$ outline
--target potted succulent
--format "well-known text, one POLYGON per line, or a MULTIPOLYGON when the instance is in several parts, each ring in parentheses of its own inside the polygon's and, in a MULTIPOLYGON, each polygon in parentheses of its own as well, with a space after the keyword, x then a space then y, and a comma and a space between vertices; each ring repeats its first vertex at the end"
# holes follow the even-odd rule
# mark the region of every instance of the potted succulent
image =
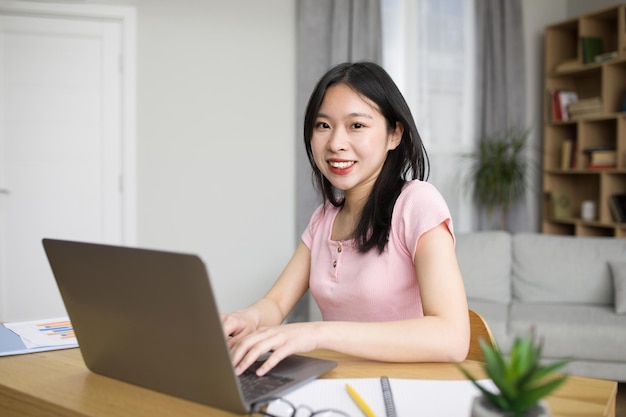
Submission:
POLYGON ((479 139, 476 151, 465 156, 470 158, 469 176, 465 180, 471 191, 473 200, 479 208, 486 208, 490 219, 493 215, 497 208, 500 215, 500 225, 503 230, 507 230, 507 214, 511 206, 524 197, 526 191, 528 163, 525 152, 529 130, 514 127, 492 135, 484 135, 479 139))
POLYGON ((493 347, 481 340, 480 344, 486 360, 483 366, 485 373, 493 382, 499 392, 492 392, 481 385, 474 376, 462 367, 459 367, 465 376, 480 390, 482 395, 477 396, 472 405, 471 417, 499 417, 503 416, 512 417, 549 416, 549 411, 547 405, 543 399, 557 388, 567 379, 566 375, 556 374, 555 371, 567 364, 568 360, 561 360, 545 366, 540 363, 542 347, 541 343, 535 343, 534 334, 515 338, 508 360, 497 347, 493 347))

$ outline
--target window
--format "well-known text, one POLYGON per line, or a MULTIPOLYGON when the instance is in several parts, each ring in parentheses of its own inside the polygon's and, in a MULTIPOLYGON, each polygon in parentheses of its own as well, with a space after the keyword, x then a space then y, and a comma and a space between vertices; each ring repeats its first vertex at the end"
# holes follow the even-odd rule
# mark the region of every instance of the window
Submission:
POLYGON ((431 162, 431 173, 429 179, 443 195, 451 210, 456 232, 472 231, 472 212, 471 198, 464 185, 464 161, 462 155, 473 151, 474 135, 474 87, 475 83, 474 62, 474 5, 472 0, 382 0, 383 52, 383 65, 395 80, 411 108, 431 162))

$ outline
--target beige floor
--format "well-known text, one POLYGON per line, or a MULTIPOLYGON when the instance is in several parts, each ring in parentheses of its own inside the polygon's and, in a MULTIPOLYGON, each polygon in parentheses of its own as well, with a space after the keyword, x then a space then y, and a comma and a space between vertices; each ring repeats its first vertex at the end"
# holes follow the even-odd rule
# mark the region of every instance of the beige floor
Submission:
POLYGON ((626 417, 626 383, 618 383, 618 389, 616 405, 616 417, 626 417))

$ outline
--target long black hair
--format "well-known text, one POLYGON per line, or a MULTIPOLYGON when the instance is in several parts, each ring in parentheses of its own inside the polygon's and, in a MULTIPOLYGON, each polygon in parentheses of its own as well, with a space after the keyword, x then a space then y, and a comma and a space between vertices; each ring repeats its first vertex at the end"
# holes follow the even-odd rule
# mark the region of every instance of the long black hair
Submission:
POLYGON ((398 121, 405 128, 399 146, 389 152, 382 169, 365 204, 353 236, 359 251, 364 253, 376 247, 380 254, 384 251, 388 241, 393 207, 406 181, 415 179, 424 180, 428 178, 429 161, 410 109, 401 93, 387 72, 377 64, 369 62, 342 63, 331 68, 319 81, 311 95, 306 109, 304 121, 304 141, 309 161, 313 170, 313 183, 325 200, 337 207, 344 205, 344 198, 321 173, 314 160, 311 144, 311 140, 318 112, 328 88, 337 84, 343 84, 375 103, 387 122, 388 131, 392 132, 396 128, 398 121))

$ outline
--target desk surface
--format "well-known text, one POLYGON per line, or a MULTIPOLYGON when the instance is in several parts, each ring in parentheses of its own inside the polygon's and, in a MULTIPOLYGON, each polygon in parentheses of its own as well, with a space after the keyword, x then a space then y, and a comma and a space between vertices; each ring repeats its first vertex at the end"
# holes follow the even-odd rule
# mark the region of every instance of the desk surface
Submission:
MULTIPOLYGON (((85 368, 79 349, 69 349, 0 358, 0 415, 8 417, 41 416, 66 417, 155 417, 176 415, 181 417, 208 416, 227 417, 233 414, 121 382, 91 373, 85 368)), ((614 417, 617 382, 575 376, 571 376, 565 384, 547 400, 554 416, 601 416, 614 417)), ((338 367, 323 376, 327 378, 351 378, 388 376, 398 378, 454 380, 465 378, 453 364, 426 363, 396 364, 375 362, 325 351, 316 351, 311 355, 339 361, 338 367)), ((480 363, 466 362, 464 367, 480 375, 480 363)))

